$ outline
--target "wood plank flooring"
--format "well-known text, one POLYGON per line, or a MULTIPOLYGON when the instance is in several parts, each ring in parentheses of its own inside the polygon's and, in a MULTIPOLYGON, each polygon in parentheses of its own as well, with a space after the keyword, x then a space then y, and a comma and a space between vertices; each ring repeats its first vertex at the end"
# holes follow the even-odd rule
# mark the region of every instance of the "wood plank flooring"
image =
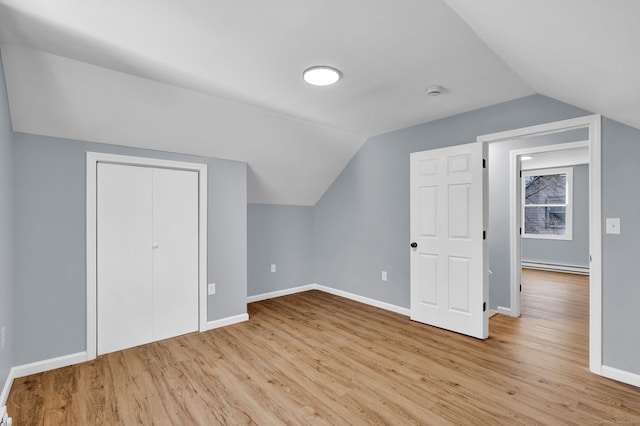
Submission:
POLYGON ((249 304, 250 321, 203 333, 195 333, 102 356, 97 360, 15 380, 7 406, 15 425, 105 425, 328 424, 332 425, 363 424, 505 425, 524 424, 640 424, 640 389, 594 375, 588 372, 588 279, 582 276, 527 270, 523 273, 523 316, 519 319, 498 315, 491 318, 489 339, 481 341, 413 322, 406 317, 317 291, 312 291, 249 304))

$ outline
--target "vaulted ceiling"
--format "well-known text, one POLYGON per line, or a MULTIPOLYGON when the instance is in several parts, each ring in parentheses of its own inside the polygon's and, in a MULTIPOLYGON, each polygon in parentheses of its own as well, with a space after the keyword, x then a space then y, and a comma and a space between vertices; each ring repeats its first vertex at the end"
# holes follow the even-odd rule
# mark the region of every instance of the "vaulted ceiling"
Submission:
POLYGON ((640 56, 636 52, 640 42, 640 2, 629 0, 348 0, 303 1, 299 0, 191 0, 173 1, 0 0, 0 41, 14 129, 24 132, 247 161, 249 165, 249 202, 313 205, 369 136, 536 93, 540 93, 640 128, 640 56), (314 65, 332 65, 344 74, 335 86, 311 87, 300 78, 303 70, 314 65), (440 84, 445 92, 439 97, 426 96, 426 87, 440 84))

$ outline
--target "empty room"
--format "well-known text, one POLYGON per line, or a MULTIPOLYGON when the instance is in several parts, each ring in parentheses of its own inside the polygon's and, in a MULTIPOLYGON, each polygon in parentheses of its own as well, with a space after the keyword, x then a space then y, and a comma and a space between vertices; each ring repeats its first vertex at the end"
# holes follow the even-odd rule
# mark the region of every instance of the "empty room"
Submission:
POLYGON ((158 1, 0 0, 0 425, 418 424, 433 425, 593 424, 640 424, 640 283, 635 265, 640 253, 640 160, 640 3, 627 0, 492 0, 158 1))

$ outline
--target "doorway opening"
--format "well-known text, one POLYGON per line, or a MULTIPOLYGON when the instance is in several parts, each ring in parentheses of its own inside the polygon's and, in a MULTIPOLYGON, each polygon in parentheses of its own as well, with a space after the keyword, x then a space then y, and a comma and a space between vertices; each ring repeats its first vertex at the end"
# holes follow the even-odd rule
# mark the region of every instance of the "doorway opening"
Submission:
MULTIPOLYGON (((596 374, 602 375, 602 294, 601 215, 601 116, 594 115, 481 136, 477 138, 477 143, 489 144, 557 134, 583 129, 587 134, 589 165, 589 272, 589 369, 596 374)), ((520 229, 522 225, 522 216, 511 208, 509 220, 509 302, 508 311, 501 312, 514 316, 519 316, 521 309, 520 292, 521 258, 516 250, 520 241, 520 229)), ((511 193, 521 190, 519 183, 510 178, 511 193)), ((510 170, 512 177, 519 173, 516 166, 516 170, 510 170)), ((517 167, 520 162, 513 162, 517 167)))

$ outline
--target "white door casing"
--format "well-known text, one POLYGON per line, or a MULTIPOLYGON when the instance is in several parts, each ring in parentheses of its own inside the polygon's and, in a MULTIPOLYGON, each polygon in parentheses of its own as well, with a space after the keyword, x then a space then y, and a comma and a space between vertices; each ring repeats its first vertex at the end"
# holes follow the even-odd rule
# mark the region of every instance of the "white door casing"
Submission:
MULTIPOLYGON (((592 115, 501 132, 478 136, 477 143, 483 145, 533 136, 537 136, 583 128, 589 129, 589 249, 590 253, 589 298, 589 367, 592 372, 603 376, 602 353, 602 198, 601 190, 602 186, 601 167, 601 115, 592 115)), ((518 212, 512 208, 510 225, 511 255, 511 315, 519 315, 520 307, 519 282, 515 273, 519 265, 514 248, 519 243, 518 226, 518 212)), ((511 173, 516 175, 512 166, 511 173)), ((515 194, 513 188, 510 193, 515 194)), ((514 180, 511 184, 516 185, 514 180)))
POLYGON ((97 349, 97 319, 98 315, 97 302, 97 280, 98 276, 97 267, 97 186, 98 164, 103 163, 121 164, 182 170, 190 170, 196 172, 198 183, 198 282, 198 331, 207 331, 207 216, 207 182, 207 164, 193 163, 153 158, 128 156, 94 152, 87 152, 86 159, 86 227, 87 301, 86 310, 87 314, 86 343, 86 360, 96 359, 97 349))
POLYGON ((488 297, 485 227, 485 172, 482 144, 468 144, 414 153, 410 157, 410 233, 412 241, 411 256, 411 319, 481 339, 488 338, 488 315, 486 308, 488 297))

